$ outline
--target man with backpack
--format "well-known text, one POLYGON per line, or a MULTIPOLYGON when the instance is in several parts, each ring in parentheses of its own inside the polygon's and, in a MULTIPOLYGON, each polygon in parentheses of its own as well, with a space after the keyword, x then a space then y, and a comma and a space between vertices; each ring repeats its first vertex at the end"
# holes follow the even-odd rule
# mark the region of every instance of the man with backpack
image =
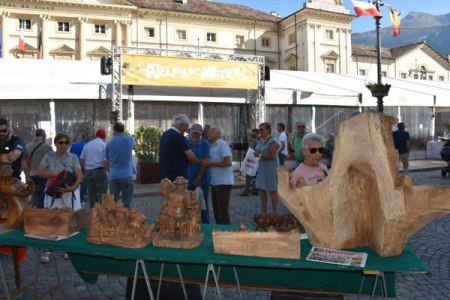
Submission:
POLYGON ((35 133, 35 139, 31 142, 26 145, 26 149, 28 156, 31 177, 36 186, 36 190, 32 197, 32 206, 39 208, 44 208, 44 204, 45 190, 47 179, 36 176, 36 169, 39 164, 42 160, 46 153, 53 151, 52 147, 46 143, 46 133, 44 129, 37 129, 35 133))

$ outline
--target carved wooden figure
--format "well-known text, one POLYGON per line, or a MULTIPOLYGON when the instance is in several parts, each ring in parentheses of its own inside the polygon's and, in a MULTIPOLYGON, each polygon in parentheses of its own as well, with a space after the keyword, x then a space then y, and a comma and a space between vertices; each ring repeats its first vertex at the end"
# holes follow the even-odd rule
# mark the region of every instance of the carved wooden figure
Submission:
POLYGON ((28 205, 28 198, 35 190, 35 184, 31 181, 26 184, 12 176, 13 172, 11 167, 11 163, 8 158, 7 154, 0 154, 0 217, 2 218, 6 217, 6 221, 3 228, 10 229, 23 227, 23 211, 28 205))
POLYGON ((188 249, 197 247, 203 242, 203 235, 200 224, 200 208, 194 192, 186 191, 188 181, 180 176, 173 183, 166 178, 161 180, 159 189, 162 194, 168 198, 163 202, 161 206, 159 218, 155 226, 159 231, 155 235, 153 241, 153 245, 157 247, 162 247, 183 248, 188 249))
POLYGON ((92 243, 97 244, 105 244, 129 248, 142 248, 148 245, 153 237, 153 229, 154 225, 145 224, 146 218, 144 215, 139 213, 133 208, 129 210, 123 206, 122 202, 115 203, 113 195, 102 195, 102 203, 96 203, 90 212, 88 224, 88 229, 87 240, 92 243))
POLYGON ((299 188, 291 188, 289 184, 290 170, 278 168, 278 191, 282 200, 293 214, 298 218, 305 229, 312 244, 321 247, 341 249, 363 246, 369 246, 382 256, 391 256, 400 255, 410 237, 422 227, 440 216, 450 213, 450 187, 434 186, 413 186, 410 177, 398 176, 398 154, 394 147, 391 128, 395 120, 389 116, 372 111, 368 111, 348 119, 340 124, 332 167, 328 177, 318 184, 299 188))

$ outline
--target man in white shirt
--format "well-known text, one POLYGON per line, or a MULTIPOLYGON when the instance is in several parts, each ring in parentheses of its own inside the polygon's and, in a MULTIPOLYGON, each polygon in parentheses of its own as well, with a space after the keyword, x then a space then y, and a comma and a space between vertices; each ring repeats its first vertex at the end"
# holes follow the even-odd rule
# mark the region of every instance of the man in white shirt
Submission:
POLYGON ((86 177, 86 182, 88 187, 89 203, 91 208, 98 202, 100 202, 102 194, 106 193, 108 180, 105 165, 106 145, 104 141, 106 137, 106 132, 102 129, 98 129, 95 134, 96 138, 85 145, 80 156, 80 162, 82 170, 86 177))
POLYGON ((277 129, 279 133, 278 142, 278 153, 279 165, 281 166, 285 165, 285 160, 288 153, 288 141, 287 136, 285 132, 285 124, 283 123, 278 123, 277 125, 277 129))

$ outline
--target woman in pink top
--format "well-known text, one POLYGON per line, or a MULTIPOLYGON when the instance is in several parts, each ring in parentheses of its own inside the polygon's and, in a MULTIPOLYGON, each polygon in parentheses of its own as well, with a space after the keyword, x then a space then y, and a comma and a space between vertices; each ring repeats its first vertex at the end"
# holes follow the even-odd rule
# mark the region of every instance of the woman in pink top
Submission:
POLYGON ((325 179, 328 174, 327 171, 327 167, 322 163, 320 161, 325 150, 324 146, 324 142, 323 138, 319 135, 314 133, 309 133, 304 136, 302 143, 303 152, 305 159, 294 171, 292 175, 292 187, 298 187, 315 184, 325 179))

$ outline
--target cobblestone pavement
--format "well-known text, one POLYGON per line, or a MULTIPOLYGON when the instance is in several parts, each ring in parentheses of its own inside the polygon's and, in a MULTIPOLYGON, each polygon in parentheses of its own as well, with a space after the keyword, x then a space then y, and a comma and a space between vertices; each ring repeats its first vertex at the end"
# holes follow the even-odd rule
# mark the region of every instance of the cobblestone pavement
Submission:
MULTIPOLYGON (((428 275, 405 274, 399 272, 396 276, 397 299, 448 299, 450 294, 450 256, 447 251, 450 247, 450 215, 437 220, 425 227, 412 237, 410 241, 418 254, 430 271, 428 275)), ((98 284, 87 284, 77 275, 69 261, 64 260, 62 252, 54 253, 57 259, 65 291, 68 299, 125 299, 126 281, 125 277, 107 276, 99 276, 98 284)), ((231 215, 232 223, 251 223, 254 214, 259 213, 260 207, 259 196, 238 197, 239 189, 234 189, 232 193, 231 206, 231 215)), ((150 220, 155 221, 163 197, 158 196, 147 196, 133 199, 133 205, 141 212, 148 216, 150 220)), ((442 178, 440 170, 410 173, 415 185, 450 185, 450 178, 442 178)), ((41 265, 41 273, 39 287, 41 293, 56 281, 52 264, 41 265)), ((270 299, 271 293, 263 290, 243 289, 243 299, 270 299)), ((21 267, 22 280, 24 285, 31 281, 34 270, 33 258, 28 260, 21 267)), ((7 277, 8 284, 10 288, 14 286, 11 259, 7 257, 1 257, 7 277)), ((235 288, 222 288, 222 299, 237 299, 238 295, 235 288)), ((15 296, 14 299, 32 299, 32 291, 28 290, 15 296)), ((61 299, 61 294, 58 290, 49 295, 42 299, 61 299)), ((213 288, 208 289, 207 299, 214 299, 213 288)), ((31 258, 35 255, 36 249, 29 249, 29 254, 31 258)), ((355 295, 346 295, 344 299, 356 299, 355 295)), ((281 204, 281 213, 287 212, 286 208, 281 204)), ((0 299, 5 296, 0 286, 0 299)))

